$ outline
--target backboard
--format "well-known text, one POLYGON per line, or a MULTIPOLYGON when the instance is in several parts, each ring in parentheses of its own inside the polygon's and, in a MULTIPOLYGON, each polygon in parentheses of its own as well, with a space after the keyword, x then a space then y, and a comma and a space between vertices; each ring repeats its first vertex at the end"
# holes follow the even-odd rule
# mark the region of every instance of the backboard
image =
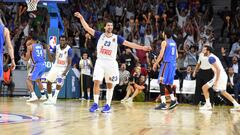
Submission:
MULTIPOLYGON (((38 2, 50 2, 63 3, 68 3, 68 0, 41 0, 38 2)), ((1 0, 4 2, 18 2, 16 3, 21 2, 27 2, 24 0, 1 0)))

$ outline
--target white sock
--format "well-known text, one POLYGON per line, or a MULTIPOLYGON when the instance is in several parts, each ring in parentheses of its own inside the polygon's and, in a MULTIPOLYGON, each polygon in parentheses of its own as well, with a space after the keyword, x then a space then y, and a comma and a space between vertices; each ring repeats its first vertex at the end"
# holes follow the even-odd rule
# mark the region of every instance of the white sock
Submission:
POLYGON ((84 97, 84 93, 83 91, 81 96, 82 96, 83 99, 84 97))
POLYGON ((236 101, 235 99, 233 102, 232 102, 235 107, 239 106, 239 105, 236 101))
POLYGON ((52 98, 52 93, 48 93, 48 99, 51 100, 52 98))
POLYGON ((107 89, 106 96, 107 101, 106 102, 110 107, 111 105, 111 104, 113 93, 113 88, 111 89, 107 89))
POLYGON ((31 91, 31 95, 32 97, 36 97, 36 95, 34 91, 32 93, 31 91))
POLYGON ((99 95, 94 95, 94 103, 98 104, 99 100, 99 95))
POLYGON ((161 103, 166 103, 166 99, 165 96, 161 96, 161 103))
POLYGON ((170 97, 172 101, 175 101, 175 98, 174 94, 170 94, 170 97))
POLYGON ((56 88, 54 95, 54 99, 55 97, 57 100, 58 95, 60 91, 61 90, 57 90, 56 88))
POLYGON ((207 100, 206 98, 206 105, 211 105, 209 97, 207 100))
POLYGON ((90 92, 87 93, 88 98, 90 98, 90 92))

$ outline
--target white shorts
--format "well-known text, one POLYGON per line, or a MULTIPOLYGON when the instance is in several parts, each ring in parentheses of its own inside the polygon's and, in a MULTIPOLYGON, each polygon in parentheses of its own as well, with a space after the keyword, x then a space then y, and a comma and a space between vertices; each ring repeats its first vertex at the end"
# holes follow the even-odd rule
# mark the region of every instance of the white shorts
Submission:
POLYGON ((47 80, 53 83, 54 82, 55 82, 57 78, 62 78, 62 75, 66 68, 67 67, 58 67, 53 65, 50 70, 46 78, 46 80, 47 80))
POLYGON ((207 81, 207 85, 210 87, 214 87, 212 88, 216 91, 226 91, 227 83, 227 78, 228 80, 227 76, 223 75, 221 76, 220 74, 219 79, 217 86, 213 86, 216 79, 215 75, 213 79, 211 79, 208 83, 207 81))
POLYGON ((97 80, 102 81, 104 76, 105 78, 105 82, 108 83, 118 84, 119 82, 119 72, 118 65, 117 61, 105 60, 101 60, 97 59, 95 64, 93 76, 93 80, 97 80))

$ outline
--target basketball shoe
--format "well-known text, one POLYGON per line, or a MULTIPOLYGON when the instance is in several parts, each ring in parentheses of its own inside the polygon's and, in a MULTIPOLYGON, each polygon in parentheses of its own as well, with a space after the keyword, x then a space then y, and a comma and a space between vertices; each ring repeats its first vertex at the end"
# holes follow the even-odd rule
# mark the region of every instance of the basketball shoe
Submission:
POLYGON ((111 107, 107 104, 106 103, 103 107, 102 111, 100 112, 104 113, 107 113, 111 112, 111 107))
POLYGON ((176 100, 173 101, 172 99, 169 107, 169 109, 173 109, 175 106, 176 108, 177 102, 176 100))
POLYGON ((212 108, 211 104, 207 105, 209 104, 206 104, 204 105, 198 109, 202 110, 212 110, 212 108))
POLYGON ((38 97, 35 95, 34 95, 29 99, 25 101, 28 102, 33 102, 38 100, 38 97))
POLYGON ((96 112, 99 108, 98 104, 95 103, 94 102, 89 110, 91 112, 96 112))
POLYGON ((167 109, 166 104, 167 103, 160 103, 160 105, 156 107, 155 106, 155 110, 166 110, 167 109))

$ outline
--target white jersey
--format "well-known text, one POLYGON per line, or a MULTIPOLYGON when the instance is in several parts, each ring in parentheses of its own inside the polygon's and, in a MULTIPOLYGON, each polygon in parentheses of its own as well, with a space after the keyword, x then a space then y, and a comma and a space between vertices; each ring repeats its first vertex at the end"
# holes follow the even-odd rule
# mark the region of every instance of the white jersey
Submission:
POLYGON ((211 67, 213 71, 217 71, 216 70, 214 66, 212 64, 216 63, 218 66, 220 70, 220 77, 223 76, 227 76, 227 75, 223 66, 221 62, 217 56, 213 54, 210 54, 209 58, 208 59, 208 60, 211 65, 211 67))
POLYGON ((56 53, 55 61, 53 66, 62 67, 67 67, 68 63, 68 57, 72 57, 72 50, 70 46, 68 44, 67 47, 62 50, 60 47, 60 45, 56 45, 53 51, 54 52, 56 53))
POLYGON ((98 59, 107 60, 116 60, 118 45, 118 44, 122 44, 123 43, 125 39, 122 37, 114 34, 113 33, 111 37, 107 37, 104 33, 97 31, 95 31, 94 37, 96 38, 98 42, 97 43, 97 57, 98 59))
POLYGON ((220 70, 219 80, 218 81, 214 87, 214 84, 216 80, 216 75, 214 75, 213 79, 212 79, 208 82, 207 83, 208 86, 211 87, 213 86, 213 89, 216 91, 225 91, 226 89, 227 84, 227 80, 228 78, 226 73, 221 62, 218 57, 213 54, 210 54, 209 58, 208 56, 208 60, 211 65, 212 70, 215 71, 216 71, 215 67, 212 64, 216 63, 218 66, 220 70))

